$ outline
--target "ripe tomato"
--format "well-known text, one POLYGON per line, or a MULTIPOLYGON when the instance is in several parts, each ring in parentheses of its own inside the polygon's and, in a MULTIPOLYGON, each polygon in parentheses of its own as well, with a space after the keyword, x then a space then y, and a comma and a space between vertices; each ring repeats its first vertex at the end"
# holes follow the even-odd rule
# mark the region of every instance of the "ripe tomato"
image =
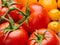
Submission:
POLYGON ((1 29, 0 32, 0 45, 2 45, 2 41, 4 37, 4 33, 1 29))
POLYGON ((59 43, 59 39, 57 35, 53 32, 51 30, 43 29, 39 29, 39 31, 38 29, 36 33, 36 31, 32 33, 28 41, 27 45, 42 45, 40 44, 45 45, 58 45, 59 43))
POLYGON ((57 8, 57 4, 56 0, 39 0, 39 4, 43 5, 47 10, 56 9, 57 8))
POLYGON ((57 5, 58 3, 58 8, 60 8, 60 0, 58 0, 57 5))
MULTIPOLYGON (((9 33, 8 32, 8 36, 6 32, 6 34, 4 34, 4 36, 3 40, 2 45, 26 45, 28 37, 28 36, 27 32, 22 28, 24 27, 19 27, 18 29, 13 31, 9 33), (7 35, 7 36, 6 37, 6 35, 7 35)), ((6 23, 4 23, 0 25, 0 29, 3 30, 10 25, 9 24, 7 21, 6 23)), ((14 24, 17 26, 18 26, 18 24, 14 24)), ((1 45, 1 44, 0 43, 0 45, 1 45)))
MULTIPOLYGON (((45 8, 38 4, 31 4, 30 6, 29 4, 30 15, 28 19, 28 24, 26 24, 26 21, 23 25, 23 26, 29 33, 33 33, 31 32, 35 31, 35 29, 44 28, 46 28, 50 20, 48 14, 47 10, 45 8)), ((24 7, 23 10, 25 10, 24 7)))
POLYGON ((60 38, 59 40, 59 45, 60 45, 60 38))
POLYGON ((13 0, 19 4, 24 5, 22 6, 26 6, 26 5, 28 1, 28 5, 35 3, 37 3, 37 0, 13 0))
MULTIPOLYGON (((14 11, 10 11, 9 14, 13 19, 15 22, 21 19, 23 17, 19 14, 17 14, 18 10, 12 10, 14 11), (18 17, 18 18, 17 19, 17 17, 18 17)), ((0 7, 0 16, 4 15, 8 10, 8 8, 6 7, 0 7)), ((14 4, 11 6, 21 9, 23 7, 19 4, 14 4)))
POLYGON ((60 30, 60 23, 55 21, 51 22, 48 24, 48 29, 50 29, 56 33, 58 33, 60 30))
POLYGON ((60 11, 57 9, 53 9, 48 12, 49 14, 49 18, 50 16, 51 20, 58 20, 60 17, 60 11))

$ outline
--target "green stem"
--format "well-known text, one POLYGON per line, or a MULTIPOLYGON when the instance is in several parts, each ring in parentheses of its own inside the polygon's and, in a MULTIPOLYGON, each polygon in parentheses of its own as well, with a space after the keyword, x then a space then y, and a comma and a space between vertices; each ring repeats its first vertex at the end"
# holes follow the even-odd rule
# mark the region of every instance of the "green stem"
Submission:
POLYGON ((10 16, 9 15, 9 19, 8 19, 3 16, 1 18, 9 22, 10 29, 14 29, 14 22, 10 16))
POLYGON ((21 12, 23 11, 18 8, 14 8, 19 11, 19 14, 23 14, 21 15, 25 16, 27 15, 23 12, 21 12))
POLYGON ((21 20, 16 23, 20 23, 18 24, 22 25, 22 23, 28 18, 24 16, 21 20))
POLYGON ((8 15, 9 19, 10 29, 14 29, 14 22, 12 18, 8 15))
MULTIPOLYGON (((15 10, 15 8, 9 8, 5 14, 4 13, 3 17, 6 17, 10 11, 15 10)), ((1 16, 0 21, 4 20, 1 16)))
POLYGON ((39 45, 42 45, 42 41, 44 37, 41 33, 40 35, 36 30, 35 36, 38 37, 34 40, 37 40, 35 41, 39 43, 39 45))

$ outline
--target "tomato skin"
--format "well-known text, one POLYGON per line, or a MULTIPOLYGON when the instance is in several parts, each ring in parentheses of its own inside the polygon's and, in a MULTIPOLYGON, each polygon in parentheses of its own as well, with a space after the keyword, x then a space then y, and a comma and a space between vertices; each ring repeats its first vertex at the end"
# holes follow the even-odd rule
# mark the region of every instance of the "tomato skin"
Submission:
POLYGON ((35 3, 38 3, 37 0, 14 0, 15 2, 22 5, 22 6, 26 6, 27 1, 28 3, 28 5, 35 3))
POLYGON ((60 31, 60 23, 56 21, 52 21, 54 22, 50 22, 48 25, 48 29, 50 29, 56 33, 59 33, 60 31))
MULTIPOLYGON (((15 22, 21 19, 23 17, 19 14, 16 13, 20 11, 16 10, 12 10, 14 11, 10 11, 10 13, 9 13, 11 17, 12 17, 15 22)), ((14 4, 11 6, 21 9, 22 7, 22 6, 18 4, 14 4)))
POLYGON ((39 0, 39 4, 43 5, 48 11, 52 9, 56 9, 57 8, 57 4, 56 0, 46 0, 48 1, 44 0, 39 0))
MULTIPOLYGON (((16 10, 12 10, 14 11, 10 11, 9 14, 13 19, 15 22, 21 19, 23 17, 19 14, 16 13, 20 11, 16 10), (17 19, 17 17, 18 17, 18 18, 17 19)), ((6 7, 2 7, 1 5, 0 10, 0 16, 4 15, 8 10, 8 8, 6 7)), ((12 7, 15 7, 21 9, 23 7, 19 4, 14 3, 13 5, 12 3, 12 7)))
MULTIPOLYGON (((44 35, 44 39, 42 41, 42 45, 58 45, 59 44, 59 40, 56 34, 50 30, 44 29, 39 29, 38 32, 39 34, 43 34, 46 30, 47 31, 44 35)), ((35 45, 40 45, 35 41, 37 40, 31 40, 36 38, 37 37, 33 34, 36 32, 33 32, 30 37, 28 41, 27 45, 32 45, 30 44, 35 45)))
POLYGON ((2 45, 2 42, 4 41, 2 41, 4 37, 4 33, 1 29, 0 32, 0 45, 2 45))
MULTIPOLYGON (((3 42, 2 45, 26 45, 28 39, 28 35, 27 32, 24 29, 23 27, 19 27, 17 30, 15 30, 9 33, 9 35, 7 36, 6 40, 5 37, 6 35, 4 35, 3 42), (4 39, 5 39, 5 40, 4 39)), ((2 25, 4 26, 2 26, 0 24, 1 28, 0 29, 3 29, 6 28, 7 26, 9 26, 9 23, 7 22, 7 23, 3 23, 2 25), (4 25, 5 25, 5 26, 4 25)), ((18 24, 15 24, 18 25, 18 24)))
POLYGON ((60 16, 60 11, 57 9, 53 9, 48 12, 49 14, 50 19, 54 21, 59 20, 60 16))
MULTIPOLYGON (((50 20, 48 16, 47 10, 45 8, 38 4, 31 4, 33 5, 29 5, 30 15, 28 19, 28 24, 24 23, 23 26, 29 33, 33 33, 31 32, 35 31, 35 29, 44 28, 46 28, 50 20)), ((23 9, 24 11, 24 8, 23 9)))

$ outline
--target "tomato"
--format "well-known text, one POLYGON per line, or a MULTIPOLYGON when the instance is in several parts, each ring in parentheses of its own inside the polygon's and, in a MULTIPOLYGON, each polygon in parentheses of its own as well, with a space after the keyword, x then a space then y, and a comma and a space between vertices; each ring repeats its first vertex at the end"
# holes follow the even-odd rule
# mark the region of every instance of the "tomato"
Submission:
MULTIPOLYGON (((21 19, 23 17, 19 14, 16 13, 20 11, 16 10, 12 10, 14 11, 10 11, 9 14, 13 19, 15 22, 21 19), (18 17, 18 18, 17 19, 17 17, 18 17)), ((0 10, 1 8, 0 12, 0 16, 4 15, 8 10, 8 8, 6 7, 1 7, 0 10)), ((15 7, 21 9, 23 7, 19 4, 14 3, 13 5, 12 3, 12 7, 15 7)))
POLYGON ((48 29, 50 29, 56 33, 58 33, 60 30, 60 23, 56 21, 52 21, 54 22, 50 22, 48 25, 48 29))
POLYGON ((58 45, 59 44, 59 39, 58 36, 53 31, 50 30, 47 30, 47 29, 39 29, 39 30, 37 30, 37 32, 36 31, 32 33, 28 41, 27 45, 41 45, 42 44, 42 45, 58 45), (37 33, 37 34, 36 33, 37 33), (41 42, 40 42, 41 41, 41 42))
MULTIPOLYGON (((47 10, 45 8, 38 4, 31 4, 30 6, 29 4, 30 16, 28 18, 28 24, 26 24, 26 21, 23 25, 23 26, 29 33, 33 33, 31 32, 35 31, 35 29, 44 28, 46 28, 50 20, 48 14, 47 10)), ((21 10, 26 10, 24 8, 21 10)))
MULTIPOLYGON (((58 44, 60 45, 60 43, 58 44)), ((60 39, 59 38, 59 40, 60 40, 60 39)))
POLYGON ((35 3, 37 3, 37 0, 13 0, 19 4, 24 5, 22 6, 26 6, 26 5, 28 1, 28 5, 35 3))
POLYGON ((50 16, 51 20, 59 20, 60 16, 60 11, 57 9, 53 9, 48 12, 49 14, 49 18, 50 16))
POLYGON ((59 9, 60 7, 60 0, 57 1, 58 7, 59 9))
POLYGON ((47 10, 56 9, 57 8, 57 4, 56 0, 46 0, 48 1, 44 0, 39 0, 39 4, 43 5, 47 10))
POLYGON ((2 41, 4 37, 4 33, 1 29, 0 32, 0 45, 2 45, 2 41))
MULTIPOLYGON (((3 40, 2 45, 26 45, 28 37, 28 35, 26 31, 25 31, 23 27, 19 27, 19 28, 15 30, 10 32, 10 34, 9 32, 7 36, 7 32, 5 35, 4 33, 4 37, 3 40)), ((4 23, 0 25, 0 29, 3 30, 10 25, 9 24, 7 21, 6 23, 4 23)), ((14 24, 17 26, 18 26, 18 24, 14 24)), ((0 43, 0 45, 1 45, 1 44, 0 43)))

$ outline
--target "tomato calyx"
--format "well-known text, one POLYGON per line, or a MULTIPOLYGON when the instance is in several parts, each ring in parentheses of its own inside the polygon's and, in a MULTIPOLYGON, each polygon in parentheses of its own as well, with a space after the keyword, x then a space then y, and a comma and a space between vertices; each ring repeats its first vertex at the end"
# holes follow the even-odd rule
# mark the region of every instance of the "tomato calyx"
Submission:
POLYGON ((36 39, 35 38, 36 42, 40 43, 38 44, 41 45, 42 45, 42 40, 44 39, 44 35, 38 33, 37 29, 35 33, 36 39))
POLYGON ((45 35, 47 31, 46 30, 43 34, 39 34, 37 29, 36 32, 33 34, 37 37, 33 39, 28 39, 31 40, 35 40, 34 44, 35 43, 39 43, 37 44, 42 45, 42 41, 45 39, 43 38, 51 38, 46 36, 47 37, 43 36, 45 35))
POLYGON ((4 6, 9 7, 13 4, 13 0, 0 0, 2 1, 2 5, 0 6, 4 6))

